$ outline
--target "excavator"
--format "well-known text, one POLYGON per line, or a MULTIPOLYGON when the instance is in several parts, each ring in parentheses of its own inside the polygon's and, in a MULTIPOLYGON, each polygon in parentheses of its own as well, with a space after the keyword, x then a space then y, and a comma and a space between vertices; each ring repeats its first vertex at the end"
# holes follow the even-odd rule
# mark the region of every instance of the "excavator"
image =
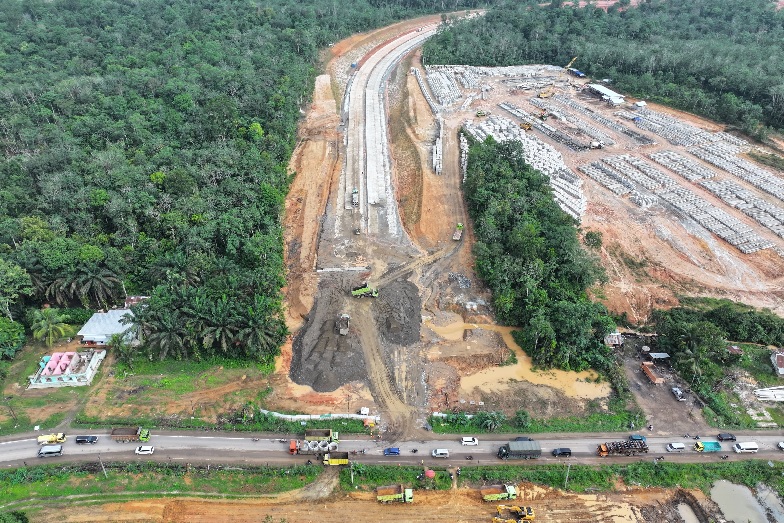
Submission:
MULTIPOLYGON (((531 507, 512 505, 498 505, 497 510, 498 516, 503 516, 507 512, 515 517, 518 522, 529 521, 535 521, 535 514, 533 508, 531 507)), ((494 518, 503 520, 503 517, 494 518)))

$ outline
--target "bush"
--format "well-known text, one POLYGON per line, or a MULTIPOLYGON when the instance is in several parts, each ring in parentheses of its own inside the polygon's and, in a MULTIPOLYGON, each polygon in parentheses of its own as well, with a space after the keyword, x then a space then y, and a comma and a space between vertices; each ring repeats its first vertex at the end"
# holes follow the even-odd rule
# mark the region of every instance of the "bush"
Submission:
POLYGON ((24 328, 22 324, 4 317, 0 317, 0 359, 12 359, 15 355, 17 351, 21 349, 25 342, 25 337, 24 328))

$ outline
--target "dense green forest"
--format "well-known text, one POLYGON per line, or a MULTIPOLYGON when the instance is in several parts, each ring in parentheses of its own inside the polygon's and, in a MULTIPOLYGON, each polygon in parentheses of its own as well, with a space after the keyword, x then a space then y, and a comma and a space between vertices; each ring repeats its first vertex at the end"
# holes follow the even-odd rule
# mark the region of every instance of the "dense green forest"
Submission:
POLYGON ((433 9, 472 7, 473 1, 371 0, 249 0, 241 2, 225 0, 5 0, 0 13, 0 253, 0 349, 9 357, 21 346, 19 322, 50 329, 75 319, 61 309, 108 307, 121 302, 126 295, 149 295, 147 305, 134 309, 151 356, 208 357, 213 354, 256 358, 275 353, 287 333, 282 317, 280 290, 285 281, 280 216, 290 177, 286 166, 294 146, 300 107, 310 95, 321 49, 345 36, 433 9), (44 317, 32 315, 46 302, 62 310, 44 317))
POLYGON ((683 298, 681 306, 666 311, 660 310, 654 311, 653 322, 658 335, 657 342, 658 349, 669 353, 672 357, 674 366, 680 374, 707 402, 723 425, 743 425, 743 421, 727 399, 719 390, 735 380, 734 372, 739 365, 747 370, 760 372, 756 379, 777 385, 770 361, 770 352, 764 345, 784 346, 784 319, 767 310, 761 311, 746 305, 725 300, 693 298, 683 298), (731 353, 727 350, 728 340, 737 343, 760 344, 759 351, 747 346, 743 355, 731 353))
POLYGON ((456 23, 426 43, 423 53, 429 64, 466 64, 488 66, 501 66, 531 63, 566 64, 576 55, 575 67, 596 78, 610 78, 619 90, 735 125, 751 134, 759 136, 766 134, 765 126, 784 129, 784 10, 776 11, 773 0, 691 0, 683 2, 664 0, 642 0, 636 8, 623 1, 605 11, 594 7, 560 7, 560 0, 540 7, 538 0, 509 0, 489 11, 484 17, 456 23))
POLYGON ((484 143, 471 145, 469 156, 465 192, 470 215, 474 221, 477 241, 474 247, 477 272, 492 290, 498 319, 506 324, 524 327, 514 335, 536 365, 571 370, 581 370, 592 367, 608 372, 614 367, 610 351, 603 343, 603 337, 615 327, 604 306, 588 299, 585 289, 605 278, 598 264, 579 244, 575 221, 558 207, 553 198, 547 177, 527 164, 520 144, 515 142, 498 143, 490 138, 484 143))

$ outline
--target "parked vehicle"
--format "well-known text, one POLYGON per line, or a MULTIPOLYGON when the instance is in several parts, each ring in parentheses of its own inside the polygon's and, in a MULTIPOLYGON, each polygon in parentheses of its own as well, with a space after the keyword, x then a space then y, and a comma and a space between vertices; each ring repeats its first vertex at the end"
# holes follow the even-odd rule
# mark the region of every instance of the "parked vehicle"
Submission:
POLYGON ((780 450, 784 451, 784 441, 777 443, 777 448, 780 450))
POLYGON ((671 390, 673 394, 679 402, 680 401, 686 401, 687 398, 681 389, 677 387, 672 387, 671 390))
POLYGON ((75 439, 76 444, 95 444, 98 440, 98 436, 77 436, 75 439))
POLYGON ((708 453, 713 452, 717 452, 721 450, 721 444, 717 441, 699 441, 694 444, 693 448, 695 451, 708 453))
POLYGON ((570 448, 555 448, 551 452, 554 457, 569 457, 573 454, 570 448))
POLYGON ((53 434, 55 433, 51 434, 38 436, 37 441, 39 445, 45 445, 59 443, 64 443, 67 438, 65 433, 61 433, 53 434))
POLYGON ((517 499, 517 491, 515 485, 505 484, 502 485, 496 485, 490 486, 480 489, 480 492, 484 501, 491 502, 505 500, 517 499))
POLYGON ((400 454, 400 449, 396 447, 392 447, 394 448, 385 448, 382 453, 386 456, 399 456, 400 454))
POLYGON ((629 440, 632 441, 639 441, 646 442, 646 437, 642 435, 638 434, 634 434, 629 436, 629 440))
POLYGON ((154 446, 138 446, 135 450, 135 454, 140 455, 150 455, 154 453, 154 446))
POLYGON ((135 442, 139 441, 146 442, 150 440, 150 431, 141 427, 128 427, 126 428, 113 428, 110 434, 111 439, 118 442, 135 442))
POLYGON ((678 442, 674 442, 672 443, 668 443, 665 449, 669 452, 681 452, 685 451, 685 444, 678 442))
POLYGON ((413 503, 413 489, 407 489, 402 486, 404 485, 393 485, 391 486, 376 487, 377 501, 384 503, 399 502, 406 503, 413 503))
POLYGON ((475 446, 479 444, 478 439, 474 437, 462 437, 461 440, 461 444, 464 446, 475 446))
POLYGON ((316 441, 339 442, 339 436, 338 432, 333 431, 330 429, 305 429, 305 441, 316 441))
POLYGON ((349 330, 350 319, 350 315, 346 314, 342 314, 336 321, 336 329, 340 335, 344 336, 348 334, 349 330))
POLYGON ((50 457, 61 456, 63 452, 63 445, 45 445, 39 449, 38 453, 38 457, 50 457))
POLYGON ((541 457, 541 447, 538 441, 511 441, 501 446, 497 452, 497 456, 502 459, 529 459, 541 457))
POLYGON ((737 453, 757 453, 760 447, 754 442, 744 442, 742 443, 737 443, 733 446, 733 450, 737 453))
POLYGON ((462 223, 457 223, 455 231, 452 238, 454 241, 458 241, 461 239, 464 227, 462 223))
POLYGON ((646 442, 642 440, 628 440, 624 441, 608 442, 597 446, 597 453, 600 457, 615 456, 633 456, 639 453, 648 453, 648 446, 646 442))
POLYGON ((349 461, 349 454, 346 452, 332 452, 324 455, 323 464, 332 466, 341 465, 348 465, 349 461))
POLYGON ((519 436, 515 438, 511 441, 533 441, 533 439, 529 437, 523 436, 519 436))
POLYGON ((720 441, 736 441, 736 436, 730 433, 721 433, 717 435, 717 439, 720 441))

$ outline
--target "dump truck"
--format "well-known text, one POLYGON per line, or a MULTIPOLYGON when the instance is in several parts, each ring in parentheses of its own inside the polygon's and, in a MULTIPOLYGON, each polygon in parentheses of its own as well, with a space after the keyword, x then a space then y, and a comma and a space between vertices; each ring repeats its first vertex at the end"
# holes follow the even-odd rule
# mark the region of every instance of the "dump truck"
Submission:
POLYGON ((146 442, 150 440, 150 431, 141 427, 128 427, 126 428, 113 428, 110 434, 111 439, 118 442, 135 442, 139 441, 146 442))
POLYGON ((722 450, 720 443, 717 441, 699 441, 694 444, 693 449, 699 452, 717 452, 722 450))
POLYGON ((461 239, 463 231, 463 224, 458 222, 456 226, 455 232, 453 234, 452 238, 454 241, 458 241, 461 239))
POLYGON ((359 204, 359 193, 357 188, 353 188, 351 197, 352 199, 352 206, 357 207, 359 204))
POLYGON ((338 432, 333 431, 330 429, 305 429, 305 440, 310 442, 311 441, 316 441, 339 442, 339 436, 338 432))
POLYGON ((342 314, 336 322, 336 329, 340 335, 347 335, 349 331, 350 316, 347 314, 342 314))
POLYGON ((476 112, 476 116, 479 117, 483 117, 488 115, 488 112, 484 110, 481 109, 476 112))
POLYGON ((323 464, 332 466, 337 465, 348 465, 349 461, 349 454, 346 452, 331 452, 324 455, 323 464))
POLYGON ((538 441, 512 441, 505 444, 500 447, 497 454, 500 459, 529 459, 541 457, 541 447, 538 441))
POLYGON ((648 446, 646 442, 641 440, 625 440, 621 441, 609 442, 598 445, 597 449, 597 453, 600 457, 615 456, 633 456, 639 453, 648 453, 648 446))
POLYGON ((352 289, 351 294, 354 297, 378 297, 378 290, 370 287, 366 281, 363 285, 356 287, 352 289))
POLYGON ((329 452, 333 452, 338 450, 338 443, 324 440, 320 441, 306 441, 290 440, 289 453, 293 455, 299 454, 302 455, 322 455, 329 452))
POLYGON ((499 516, 505 516, 509 514, 515 517, 516 522, 523 521, 535 521, 535 514, 532 507, 523 507, 515 505, 497 505, 497 512, 499 516))
POLYGON ((480 489, 480 492, 484 501, 493 502, 493 501, 510 500, 517 498, 517 491, 515 485, 506 484, 501 485, 496 485, 490 486, 480 489))
POLYGON ((66 434, 62 433, 57 433, 55 434, 51 434, 38 436, 37 441, 39 445, 46 445, 60 443, 64 443, 66 440, 66 434))
POLYGON ((389 486, 376 487, 377 501, 383 503, 400 502, 405 503, 409 503, 413 502, 413 489, 407 489, 402 486, 404 485, 393 485, 389 486))

